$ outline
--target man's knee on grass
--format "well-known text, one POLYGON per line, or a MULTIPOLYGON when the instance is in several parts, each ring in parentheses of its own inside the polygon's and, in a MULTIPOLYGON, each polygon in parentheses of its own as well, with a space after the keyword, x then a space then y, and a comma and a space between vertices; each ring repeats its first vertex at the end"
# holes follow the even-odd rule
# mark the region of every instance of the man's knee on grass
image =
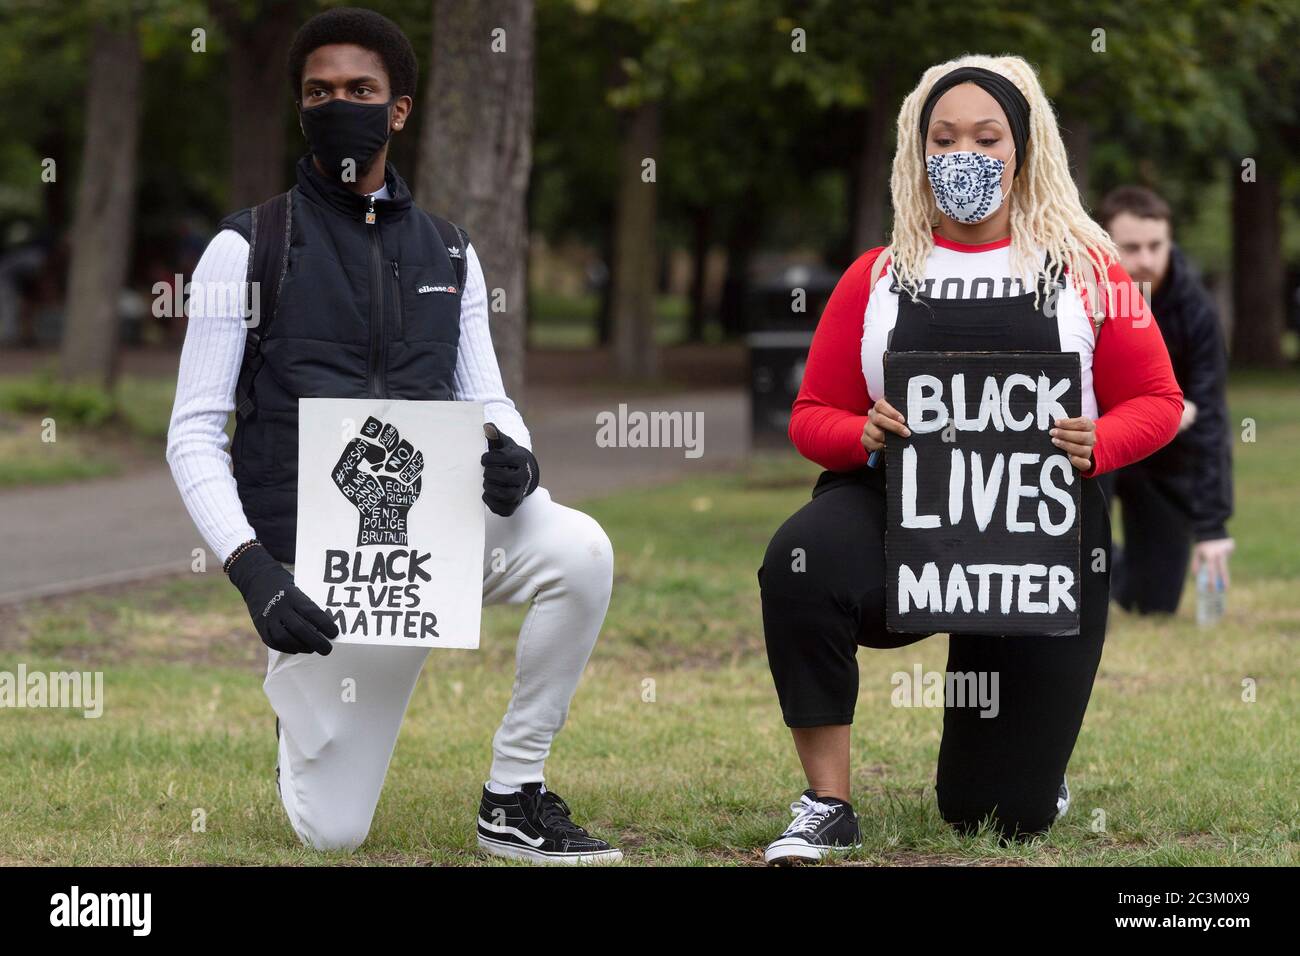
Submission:
POLYGON ((565 590, 575 594, 594 609, 606 607, 612 593, 613 573, 612 543, 601 525, 592 517, 574 509, 565 508, 557 515, 550 532, 542 540, 541 547, 545 548, 547 565, 554 570, 559 582, 565 590))
POLYGON ((370 819, 361 819, 359 815, 343 813, 318 820, 300 822, 301 829, 295 825, 295 830, 301 841, 308 847, 317 851, 326 852, 334 851, 351 852, 358 848, 366 839, 370 826, 370 819))

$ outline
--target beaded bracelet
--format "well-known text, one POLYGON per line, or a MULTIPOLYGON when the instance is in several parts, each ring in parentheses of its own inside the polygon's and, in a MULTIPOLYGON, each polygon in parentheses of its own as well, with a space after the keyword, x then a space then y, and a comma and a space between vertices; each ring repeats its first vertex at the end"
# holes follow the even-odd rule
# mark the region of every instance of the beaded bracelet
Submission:
POLYGON ((255 538, 244 542, 237 546, 228 557, 223 564, 223 572, 228 573, 230 567, 239 556, 252 547, 261 544, 260 540, 255 538))

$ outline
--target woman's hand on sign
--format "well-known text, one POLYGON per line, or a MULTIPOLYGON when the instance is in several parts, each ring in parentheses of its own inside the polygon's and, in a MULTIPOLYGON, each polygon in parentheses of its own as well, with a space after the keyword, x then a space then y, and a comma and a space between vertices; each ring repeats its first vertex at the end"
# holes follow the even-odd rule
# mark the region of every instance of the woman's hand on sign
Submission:
POLYGON ((1092 456, 1096 440, 1095 421, 1087 416, 1082 416, 1077 418, 1055 419, 1055 427, 1049 430, 1053 443, 1067 453, 1071 462, 1077 470, 1087 471, 1093 466, 1092 456))
POLYGON ((868 411, 868 418, 861 437, 861 442, 868 452, 875 452, 885 447, 885 436, 888 431, 903 437, 911 436, 910 430, 904 422, 904 416, 883 398, 878 400, 868 411))

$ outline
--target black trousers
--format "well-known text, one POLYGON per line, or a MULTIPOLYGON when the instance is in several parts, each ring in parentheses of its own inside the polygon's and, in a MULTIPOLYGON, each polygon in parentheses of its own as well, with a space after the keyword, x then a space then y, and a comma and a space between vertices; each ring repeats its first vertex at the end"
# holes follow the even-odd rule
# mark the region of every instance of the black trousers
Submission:
MULTIPOLYGON (((1084 480, 1081 491, 1081 634, 1068 637, 950 635, 947 671, 951 674, 998 674, 998 704, 995 717, 975 706, 945 706, 936 777, 937 804, 945 820, 967 832, 989 817, 1002 835, 1030 835, 1047 829, 1056 817, 1058 791, 1080 729, 1103 648, 1109 598, 1110 526, 1104 498, 1095 480, 1084 480)), ((884 468, 850 473, 822 473, 809 502, 782 525, 770 542, 759 575, 767 657, 786 724, 793 728, 852 723, 859 684, 857 647, 888 648, 908 645, 932 635, 890 633, 885 628, 884 468)))
POLYGON ((1156 471, 1137 463, 1098 478, 1109 502, 1117 496, 1120 500, 1124 545, 1112 545, 1112 594, 1117 603, 1127 611, 1143 614, 1176 614, 1184 588, 1192 546, 1191 477, 1187 474, 1171 474, 1156 471))

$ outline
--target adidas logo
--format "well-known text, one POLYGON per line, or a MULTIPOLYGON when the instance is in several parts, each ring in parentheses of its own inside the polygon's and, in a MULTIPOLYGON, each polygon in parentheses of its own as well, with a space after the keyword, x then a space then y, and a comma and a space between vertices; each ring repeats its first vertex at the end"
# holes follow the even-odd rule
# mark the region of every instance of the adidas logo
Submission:
POLYGON ((448 247, 448 253, 451 258, 461 258, 461 251, 459 247, 455 246, 450 246, 452 247, 448 247))
POLYGON ((423 285, 416 290, 418 294, 422 294, 434 292, 456 294, 457 288, 453 285, 441 285, 437 286, 423 285))

